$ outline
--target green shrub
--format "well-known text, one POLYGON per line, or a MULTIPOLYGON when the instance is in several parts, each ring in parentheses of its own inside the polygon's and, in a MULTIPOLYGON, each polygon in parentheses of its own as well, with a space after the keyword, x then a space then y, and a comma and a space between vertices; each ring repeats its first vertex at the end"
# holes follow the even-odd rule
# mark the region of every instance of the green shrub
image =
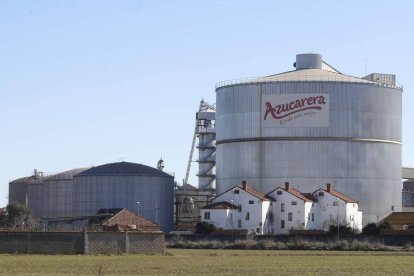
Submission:
POLYGON ((206 222, 198 222, 195 227, 196 229, 195 233, 198 234, 209 234, 213 232, 213 231, 217 229, 215 226, 206 222))
MULTIPOLYGON (((357 231, 353 228, 347 225, 339 225, 339 234, 357 234, 357 231)), ((334 235, 332 234, 338 234, 338 226, 336 225, 330 225, 329 228, 328 234, 334 235)))

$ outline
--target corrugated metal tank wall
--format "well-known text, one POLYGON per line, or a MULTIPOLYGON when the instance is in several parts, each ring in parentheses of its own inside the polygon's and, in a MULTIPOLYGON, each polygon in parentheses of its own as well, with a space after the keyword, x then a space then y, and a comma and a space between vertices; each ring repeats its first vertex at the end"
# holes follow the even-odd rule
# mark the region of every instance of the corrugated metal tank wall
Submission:
MULTIPOLYGON (((160 224, 162 230, 168 232, 173 230, 174 177, 166 173, 147 166, 133 163, 121 162, 94 167, 88 170, 84 169, 76 169, 36 179, 27 185, 28 195, 28 205, 35 216, 48 218, 69 217, 96 214, 101 208, 126 208, 142 216, 160 224)), ((10 183, 12 188, 18 187, 23 180, 10 183)))
POLYGON ((263 192, 268 192, 286 181, 291 182, 294 187, 304 192, 311 192, 331 181, 334 189, 360 201, 360 207, 363 211, 364 223, 378 221, 393 211, 399 211, 401 203, 401 90, 367 83, 312 81, 292 81, 288 82, 269 82, 224 86, 217 89, 217 192, 220 193, 246 179, 251 186, 263 192), (329 94, 329 127, 262 127, 262 98, 267 95, 290 94, 316 94, 329 94))
POLYGON ((8 199, 9 203, 16 202, 18 202, 25 205, 27 204, 27 200, 28 188, 29 184, 33 182, 35 180, 34 177, 22 177, 24 178, 17 179, 9 183, 9 192, 8 199))
POLYGON ((84 168, 79 168, 52 175, 37 178, 36 181, 28 185, 28 206, 36 216, 41 217, 51 218, 72 216, 73 212, 72 196, 73 182, 73 176, 85 170, 84 168))
POLYGON ((159 224, 162 230, 168 232, 173 230, 173 211, 174 189, 174 177, 168 177, 147 176, 131 175, 79 175, 74 177, 73 203, 74 205, 74 215, 86 215, 95 214, 100 208, 127 208, 134 212, 159 224))
POLYGON ((43 182, 39 181, 38 182, 30 184, 28 187, 28 206, 32 212, 34 216, 39 217, 43 217, 44 215, 45 206, 46 204, 45 199, 47 199, 43 191, 43 182))

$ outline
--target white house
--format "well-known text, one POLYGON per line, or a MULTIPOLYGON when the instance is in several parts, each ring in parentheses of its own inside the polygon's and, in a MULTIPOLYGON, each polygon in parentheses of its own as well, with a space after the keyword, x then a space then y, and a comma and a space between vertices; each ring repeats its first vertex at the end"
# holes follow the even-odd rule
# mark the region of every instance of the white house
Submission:
POLYGON ((312 193, 315 202, 313 210, 317 214, 317 224, 321 229, 328 230, 330 225, 344 225, 349 226, 359 231, 362 231, 362 211, 358 209, 358 202, 355 200, 341 193, 336 191, 332 188, 331 184, 327 184, 326 189, 319 189, 312 193))
POLYGON ((333 190, 331 184, 327 184, 327 189, 319 189, 312 193, 303 193, 293 188, 286 182, 284 188, 280 187, 273 190, 266 195, 252 188, 248 187, 246 182, 242 181, 242 186, 236 186, 213 198, 212 204, 202 207, 201 212, 201 220, 212 224, 219 228, 228 229, 248 229, 260 234, 272 234, 276 235, 285 234, 289 234, 289 230, 329 230, 329 225, 343 225, 350 226, 358 231, 362 231, 362 213, 358 208, 358 202, 337 191, 333 190))
POLYGON ((206 206, 201 209, 201 221, 208 222, 224 229, 234 229, 238 228, 243 229, 248 229, 260 234, 264 233, 263 229, 270 204, 270 200, 266 198, 265 194, 258 191, 252 188, 248 187, 247 182, 243 181, 241 186, 236 186, 218 195, 212 200, 212 204, 206 206), (222 220, 219 223, 218 220, 222 220))
POLYGON ((205 206, 200 209, 201 221, 207 222, 214 225, 219 228, 228 229, 230 228, 230 222, 233 212, 237 212, 238 209, 237 206, 224 201, 218 202, 205 206))
POLYGON ((312 229, 315 227, 315 214, 311 212, 312 205, 313 201, 310 194, 304 194, 291 187, 288 182, 285 182, 285 188, 279 187, 267 194, 267 197, 271 199, 271 206, 268 213, 265 230, 267 234, 288 234, 291 229, 299 230, 312 229))

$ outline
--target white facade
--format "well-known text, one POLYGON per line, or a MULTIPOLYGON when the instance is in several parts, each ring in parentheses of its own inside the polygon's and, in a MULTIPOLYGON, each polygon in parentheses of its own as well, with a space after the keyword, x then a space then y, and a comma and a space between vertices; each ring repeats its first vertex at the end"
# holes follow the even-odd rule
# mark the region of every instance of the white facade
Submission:
POLYGON ((312 203, 311 199, 307 199, 303 196, 294 195, 300 192, 292 188, 287 187, 283 188, 279 187, 266 195, 274 199, 271 203, 271 206, 269 210, 268 220, 266 222, 266 234, 289 234, 289 230, 293 229, 298 230, 314 229, 315 216, 311 214, 312 203))
POLYGON ((319 189, 312 194, 316 202, 313 208, 318 215, 318 225, 324 230, 329 230, 329 225, 342 225, 349 226, 359 231, 363 230, 362 229, 362 211, 358 210, 358 202, 346 197, 343 197, 343 195, 335 191, 331 190, 329 184, 327 189, 319 189))
POLYGON ((200 211, 201 217, 201 221, 209 223, 215 225, 217 228, 230 229, 235 227, 230 227, 232 218, 232 213, 237 212, 237 208, 236 211, 229 207, 230 208, 208 209, 201 209, 200 211))
POLYGON ((271 202, 265 198, 265 195, 251 188, 247 187, 247 184, 243 184, 244 187, 236 186, 217 196, 212 201, 213 205, 220 202, 226 202, 238 207, 234 210, 230 210, 225 215, 223 210, 216 211, 215 209, 207 209, 209 206, 203 208, 202 213, 201 220, 214 224, 215 226, 227 229, 248 229, 260 234, 264 234, 264 227, 268 210, 271 202), (215 222, 217 217, 227 220, 219 223, 212 223, 214 219, 215 222), (210 211, 210 220, 205 220, 204 213, 210 211))
POLYGON ((286 182, 284 188, 278 187, 265 195, 249 187, 244 181, 242 187, 236 186, 221 194, 214 198, 211 205, 202 208, 201 213, 201 220, 209 223, 224 229, 250 229, 258 234, 281 235, 289 234, 291 230, 329 230, 329 225, 338 225, 349 226, 358 231, 362 231, 362 213, 358 208, 358 202, 332 189, 330 184, 327 185, 327 189, 319 189, 312 193, 303 193, 293 188, 286 182))

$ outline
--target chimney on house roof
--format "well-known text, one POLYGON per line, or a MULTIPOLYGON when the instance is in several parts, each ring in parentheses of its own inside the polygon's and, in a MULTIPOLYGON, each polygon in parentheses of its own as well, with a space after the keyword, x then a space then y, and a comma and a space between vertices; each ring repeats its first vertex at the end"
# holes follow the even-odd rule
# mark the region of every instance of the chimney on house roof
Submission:
POLYGON ((285 182, 285 190, 288 191, 289 191, 290 186, 289 183, 290 182, 285 182))
POLYGON ((327 188, 327 192, 331 192, 332 190, 331 184, 329 183, 328 182, 326 186, 327 188))
POLYGON ((242 188, 243 190, 247 190, 247 181, 242 181, 242 188))

